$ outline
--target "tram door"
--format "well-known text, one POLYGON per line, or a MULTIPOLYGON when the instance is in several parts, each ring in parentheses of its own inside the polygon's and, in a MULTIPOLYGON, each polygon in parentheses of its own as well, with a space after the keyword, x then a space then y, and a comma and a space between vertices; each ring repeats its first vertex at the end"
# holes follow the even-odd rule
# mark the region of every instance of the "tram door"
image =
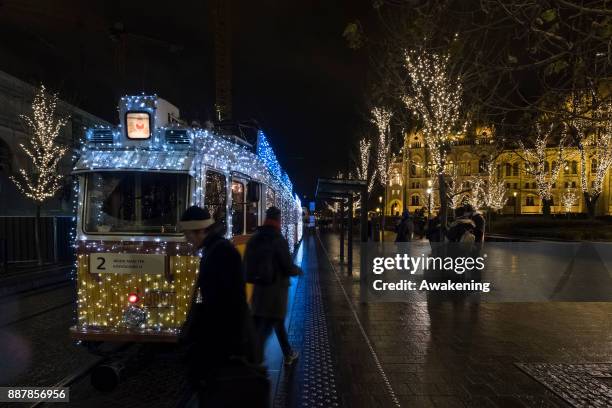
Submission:
POLYGON ((232 232, 234 236, 247 235, 253 234, 262 221, 260 211, 261 204, 260 195, 261 185, 255 181, 232 177, 231 196, 232 194, 232 232))

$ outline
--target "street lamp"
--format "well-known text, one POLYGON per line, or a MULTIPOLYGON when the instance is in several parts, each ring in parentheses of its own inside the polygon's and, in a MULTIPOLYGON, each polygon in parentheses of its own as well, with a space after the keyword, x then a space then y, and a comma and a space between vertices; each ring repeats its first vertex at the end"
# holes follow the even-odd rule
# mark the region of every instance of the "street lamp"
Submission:
POLYGON ((517 198, 517 192, 515 191, 513 192, 514 202, 514 218, 516 218, 517 212, 517 201, 516 196, 517 198))

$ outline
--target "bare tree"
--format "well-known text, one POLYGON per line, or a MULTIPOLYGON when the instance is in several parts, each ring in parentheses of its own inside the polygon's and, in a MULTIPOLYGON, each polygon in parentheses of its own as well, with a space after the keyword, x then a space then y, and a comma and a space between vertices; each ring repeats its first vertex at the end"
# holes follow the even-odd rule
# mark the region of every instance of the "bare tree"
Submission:
POLYGON ((34 201, 36 205, 35 240, 38 264, 42 264, 42 252, 40 238, 40 213, 42 204, 56 194, 61 187, 64 176, 58 172, 58 164, 69 148, 58 144, 58 138, 61 130, 66 124, 69 118, 60 116, 57 112, 58 94, 48 94, 42 84, 36 92, 32 104, 32 115, 20 115, 29 136, 26 142, 19 145, 31 161, 31 172, 21 167, 19 171, 19 177, 11 177, 11 179, 22 193, 28 198, 34 201))
POLYGON ((519 143, 521 150, 521 154, 525 162, 525 171, 533 176, 543 205, 542 210, 544 215, 550 215, 552 201, 553 199, 552 191, 553 185, 557 179, 564 160, 564 151, 566 136, 565 126, 561 126, 561 135, 555 147, 556 153, 552 165, 548 165, 548 147, 553 144, 554 128, 553 124, 548 125, 538 122, 535 126, 535 140, 532 147, 527 146, 521 141, 519 143))
POLYGON ((409 87, 402 98, 407 108, 413 112, 420 120, 422 124, 422 131, 426 144, 429 149, 431 165, 438 180, 442 225, 446 227, 448 204, 448 196, 446 190, 445 174, 447 159, 452 143, 458 135, 465 132, 467 122, 462 110, 463 93, 462 78, 450 72, 450 55, 433 53, 422 50, 408 50, 405 54, 405 64, 410 78, 409 87))

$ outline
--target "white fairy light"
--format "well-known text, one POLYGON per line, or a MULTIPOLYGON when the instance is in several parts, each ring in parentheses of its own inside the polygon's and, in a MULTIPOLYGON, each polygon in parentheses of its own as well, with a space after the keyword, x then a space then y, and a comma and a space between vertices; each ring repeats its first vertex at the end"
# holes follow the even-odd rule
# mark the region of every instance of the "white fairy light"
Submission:
POLYGON ((371 175, 369 172, 370 168, 371 152, 372 143, 365 138, 361 138, 359 142, 359 161, 356 167, 356 175, 358 179, 365 180, 367 181, 367 190, 369 194, 372 190, 376 177, 376 167, 371 175))
POLYGON ((578 201, 578 198, 576 194, 569 189, 567 189, 567 190, 561 197, 561 202, 563 206, 566 213, 571 213, 572 211, 572 207, 576 205, 578 201))
POLYGON ((561 136, 556 149, 556 164, 552 166, 548 172, 547 159, 547 148, 552 139, 553 129, 553 124, 546 126, 538 122, 535 127, 536 133, 535 143, 533 147, 526 147, 521 140, 519 144, 525 160, 525 171, 534 177, 540 198, 549 202, 552 198, 552 188, 557 179, 563 163, 565 138, 566 138, 566 129, 564 125, 561 129, 561 136))
POLYGON ((455 135, 463 133, 467 125, 461 118, 462 99, 463 95, 462 78, 451 74, 450 69, 450 55, 431 53, 423 51, 410 50, 405 52, 405 66, 408 72, 410 83, 409 91, 402 98, 408 109, 421 119, 423 128, 422 132, 427 146, 430 150, 435 170, 438 175, 443 175, 445 168, 447 155, 455 135))
POLYGON ((371 121, 376 126, 378 133, 378 139, 376 155, 376 170, 378 178, 382 186, 386 188, 389 179, 391 164, 393 159, 391 151, 390 131, 389 126, 392 115, 392 113, 384 108, 374 107, 371 112, 372 117, 371 121))
POLYGON ((10 177, 20 191, 26 196, 39 204, 54 196, 61 187, 64 176, 58 173, 58 164, 67 151, 69 147, 59 145, 57 141, 60 131, 67 123, 69 118, 59 116, 57 112, 57 105, 58 99, 57 94, 48 94, 42 84, 34 96, 32 104, 32 115, 19 115, 25 124, 30 137, 23 143, 19 145, 32 162, 33 171, 29 172, 22 168, 19 169, 20 178, 10 177))

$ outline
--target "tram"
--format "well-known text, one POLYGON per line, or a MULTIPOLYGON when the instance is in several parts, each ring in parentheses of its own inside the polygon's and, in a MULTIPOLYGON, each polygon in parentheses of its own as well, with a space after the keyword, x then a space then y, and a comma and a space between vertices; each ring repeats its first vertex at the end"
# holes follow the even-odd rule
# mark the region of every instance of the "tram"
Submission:
POLYGON ((183 334, 189 312, 198 295, 196 287, 199 259, 178 228, 178 222, 183 211, 191 205, 206 206, 242 254, 249 236, 263 220, 266 208, 274 205, 282 210, 281 228, 292 250, 302 237, 301 204, 299 198, 293 193, 290 179, 280 166, 264 133, 258 130, 256 143, 249 143, 243 139, 185 125, 179 119, 179 109, 153 94, 122 97, 118 107, 120 124, 115 127, 95 127, 88 130, 73 173, 78 191, 76 233, 77 322, 70 330, 72 338, 92 343, 104 341, 177 343, 183 334))

